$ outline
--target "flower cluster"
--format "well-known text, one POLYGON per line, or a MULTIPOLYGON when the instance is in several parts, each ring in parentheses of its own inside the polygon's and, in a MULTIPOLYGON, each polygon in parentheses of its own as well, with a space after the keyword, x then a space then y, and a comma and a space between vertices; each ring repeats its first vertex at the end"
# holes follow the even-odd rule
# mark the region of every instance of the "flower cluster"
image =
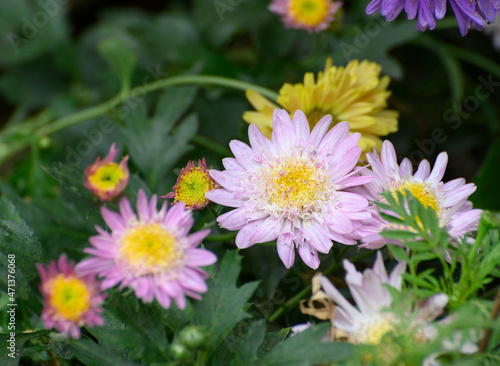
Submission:
POLYGON ((472 210, 472 204, 466 199, 475 191, 475 186, 460 178, 446 183, 441 182, 447 162, 446 152, 439 155, 433 171, 426 160, 422 161, 417 172, 413 175, 410 161, 406 159, 398 167, 392 143, 385 141, 380 159, 376 152, 367 154, 371 170, 367 167, 356 167, 361 151, 358 143, 361 136, 357 133, 349 134, 349 123, 339 122, 328 132, 332 119, 329 115, 325 116, 310 129, 310 123, 302 111, 296 110, 292 120, 285 110, 275 110, 273 114, 273 129, 271 141, 253 123, 249 128, 250 146, 238 141, 232 141, 229 146, 236 157, 223 159, 225 171, 211 170, 210 174, 223 188, 207 192, 207 198, 219 204, 237 208, 218 217, 220 226, 229 230, 239 230, 235 244, 240 248, 246 248, 255 244, 276 240, 278 254, 287 268, 293 266, 296 249, 304 262, 312 268, 318 268, 320 261, 317 253, 328 253, 332 245, 332 240, 350 245, 363 241, 362 247, 379 248, 388 243, 402 244, 384 239, 379 232, 391 226, 380 214, 374 203, 383 199, 381 193, 386 190, 404 193, 408 191, 425 206, 435 209, 442 226, 447 228, 451 237, 458 240, 477 227, 482 210, 472 210))
MULTIPOLYGON (((432 30, 436 27, 436 19, 441 19, 446 15, 447 0, 434 1, 424 0, 398 0, 394 1, 386 0, 372 0, 368 5, 366 9, 366 14, 372 14, 379 11, 388 21, 394 20, 401 12, 404 9, 409 19, 417 18, 417 28, 423 31, 428 28, 432 30)), ((456 16, 461 34, 465 36, 472 25, 478 30, 482 30, 486 24, 494 22, 496 17, 500 12, 500 2, 497 0, 448 0, 456 16)))

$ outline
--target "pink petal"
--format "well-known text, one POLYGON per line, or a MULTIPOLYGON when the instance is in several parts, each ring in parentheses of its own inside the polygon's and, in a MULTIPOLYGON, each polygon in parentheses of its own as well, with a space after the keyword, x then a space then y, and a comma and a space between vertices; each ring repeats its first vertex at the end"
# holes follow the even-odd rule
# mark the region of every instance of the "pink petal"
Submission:
POLYGON ((292 124, 289 116, 287 112, 283 110, 275 110, 273 113, 273 123, 272 142, 275 147, 277 151, 286 151, 291 144, 292 146, 295 142, 295 131, 292 124))
POLYGON ((427 180, 428 175, 429 177, 430 169, 430 165, 428 161, 426 160, 422 160, 420 163, 418 168, 415 174, 414 175, 415 178, 418 178, 424 181, 427 180))
POLYGON ((308 244, 306 243, 301 243, 298 247, 298 251, 300 256, 306 265, 313 269, 317 269, 319 266, 320 262, 317 251, 308 244))
POLYGON ((224 206, 233 207, 241 207, 248 201, 246 200, 234 198, 234 193, 226 189, 216 189, 209 191, 204 196, 211 201, 219 204, 224 206))
POLYGON ((307 118, 304 113, 300 110, 296 110, 293 116, 292 122, 295 128, 296 140, 296 144, 304 144, 309 139, 310 133, 310 129, 309 124, 307 118))
POLYGON ((220 226, 228 230, 240 230, 243 226, 247 224, 248 220, 245 216, 245 212, 246 208, 241 206, 240 208, 230 211, 218 217, 217 220, 220 226))
POLYGON ((186 237, 186 247, 190 248, 194 248, 198 246, 210 233, 210 229, 205 229, 207 230, 198 231, 194 233, 193 233, 186 237))
POLYGON ((293 266, 295 258, 295 251, 293 243, 289 234, 283 234, 278 237, 277 242, 277 248, 278 254, 283 263, 287 269, 293 266))
POLYGON ((240 189, 240 180, 232 175, 226 171, 222 172, 211 168, 210 173, 211 177, 224 188, 228 190, 233 191, 240 189))
POLYGON ((432 171, 428 178, 425 180, 428 182, 435 182, 437 183, 441 181, 444 175, 446 168, 448 160, 448 156, 446 152, 443 152, 438 155, 432 171))
POLYGON ((324 137, 318 147, 318 152, 325 153, 332 153, 339 143, 348 136, 349 132, 349 126, 348 122, 340 122, 331 129, 324 137))
POLYGON ((121 216, 117 213, 110 210, 105 207, 101 207, 101 213, 104 220, 108 226, 112 231, 121 231, 125 229, 126 225, 126 224, 121 216))
POLYGON ((195 267, 202 267, 210 265, 217 261, 217 257, 211 252, 207 250, 195 248, 192 248, 186 251, 186 261, 188 266, 195 267))
POLYGON ((251 147, 244 143, 238 140, 232 140, 229 145, 232 152, 237 160, 245 170, 253 170, 258 168, 259 164, 253 151, 251 147))
POLYGON ((249 140, 251 145, 255 152, 259 155, 263 153, 266 155, 272 155, 276 154, 274 146, 270 140, 264 135, 256 125, 252 124, 249 128, 248 135, 249 133, 249 140))

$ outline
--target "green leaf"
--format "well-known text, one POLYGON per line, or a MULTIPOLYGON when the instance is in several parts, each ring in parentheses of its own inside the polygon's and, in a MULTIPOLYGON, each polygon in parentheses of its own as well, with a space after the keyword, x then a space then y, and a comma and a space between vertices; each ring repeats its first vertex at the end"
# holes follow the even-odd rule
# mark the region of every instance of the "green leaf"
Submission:
POLYGON ((408 241, 410 242, 405 242, 405 246, 406 246, 411 250, 413 251, 426 252, 430 251, 432 247, 427 243, 422 241, 408 241))
MULTIPOLYGON (((407 223, 403 220, 399 218, 392 215, 386 214, 382 212, 380 212, 379 215, 384 219, 391 223, 393 223, 399 225, 407 225, 407 223)), ((387 207, 389 207, 388 205, 387 207)))
POLYGON ((16 208, 14 204, 9 199, 4 196, 3 195, 0 199, 0 218, 4 220, 12 221, 17 223, 21 223, 22 221, 21 217, 16 208))
POLYGON ((333 363, 348 359, 352 354, 354 345, 342 342, 334 343, 324 343, 320 341, 325 335, 329 328, 330 324, 322 324, 310 328, 289 338, 283 342, 276 345, 263 359, 259 360, 258 365, 265 366, 277 366, 281 365, 286 366, 292 365, 297 366, 307 366, 325 362, 326 363, 333 363))
POLYGON ((16 299, 28 299, 31 293, 31 288, 29 284, 28 280, 21 269, 11 266, 9 269, 9 259, 6 254, 0 253, 0 288, 5 291, 6 294, 9 294, 9 282, 10 284, 10 293, 12 294, 12 289, 16 291, 13 295, 16 299), (12 287, 13 281, 14 279, 14 286, 12 287), (13 269, 15 272, 13 273, 13 269))
POLYGON ((193 87, 178 87, 166 89, 159 99, 154 116, 150 121, 144 103, 138 103, 134 105, 125 121, 125 125, 121 130, 121 132, 131 157, 135 164, 148 178, 148 186, 155 191, 164 191, 168 187, 157 187, 158 183, 163 181, 163 177, 170 172, 181 156, 193 149, 189 142, 198 130, 198 121, 196 115, 189 115, 177 124, 179 118, 184 115, 194 99, 197 89, 193 87))
POLYGON ((121 93, 127 93, 130 89, 131 77, 137 62, 137 58, 134 52, 130 47, 129 44, 120 38, 112 37, 113 38, 108 38, 102 41, 98 44, 98 50, 101 55, 110 65, 117 74, 120 80, 121 88, 121 93))
POLYGON ((388 239, 399 240, 412 240, 418 237, 418 235, 419 234, 408 231, 398 230, 385 230, 380 233, 380 235, 388 239))
POLYGON ((10 342, 11 336, 10 332, 7 334, 0 334, 0 341, 2 345, 0 352, 0 364, 3 366, 16 366, 19 364, 20 358, 24 344, 29 340, 45 335, 48 331, 37 331, 39 332, 27 333, 15 333, 14 337, 15 341, 14 342, 15 346, 14 347, 15 351, 12 353, 13 349, 10 349, 10 342))
POLYGON ((409 257, 406 251, 406 250, 399 246, 390 244, 389 246, 388 244, 388 248, 395 258, 401 261, 409 261, 409 257))
POLYGON ((412 259, 416 262, 428 261, 430 260, 437 259, 438 257, 435 253, 431 252, 422 252, 424 253, 419 253, 412 256, 412 259))
POLYGON ((167 351, 167 342, 165 328, 163 324, 163 315, 156 304, 145 304, 141 302, 132 295, 126 297, 119 293, 113 292, 108 300, 109 309, 112 309, 115 316, 126 324, 125 331, 117 330, 114 334, 117 344, 127 344, 130 348, 131 352, 135 358, 147 360, 149 362, 158 361, 156 362, 168 360, 167 351), (122 336, 129 339, 126 341, 121 341, 122 336))
POLYGON ((257 354, 258 350, 264 339, 266 327, 265 321, 263 319, 253 323, 248 330, 246 336, 244 337, 239 345, 234 358, 231 364, 237 366, 235 365, 244 366, 252 366, 257 365, 257 354))
POLYGON ((235 326, 240 321, 251 316, 245 311, 248 307, 247 302, 258 286, 258 282, 249 282, 240 287, 236 287, 236 282, 241 269, 241 258, 236 251, 228 251, 223 258, 221 265, 216 277, 207 281, 208 291, 204 296, 202 301, 194 304, 195 316, 199 325, 204 325, 211 335, 210 346, 214 347, 222 341, 221 337, 235 326))
POLYGON ((123 366, 131 366, 144 365, 141 363, 137 363, 126 360, 113 352, 106 346, 98 344, 83 336, 82 339, 78 340, 70 339, 68 342, 72 349, 73 353, 72 357, 75 357, 87 366, 114 366, 118 365, 123 366))
POLYGON ((0 250, 6 254, 15 254, 16 269, 20 269, 29 280, 38 276, 37 268, 34 266, 38 263, 45 263, 48 261, 48 257, 44 248, 29 226, 24 221, 20 223, 4 220, 0 220, 0 250))
POLYGON ((85 177, 84 172, 82 169, 61 163, 62 162, 55 162, 49 167, 43 168, 55 179, 60 183, 62 187, 71 192, 85 199, 92 200, 96 197, 84 187, 85 177))

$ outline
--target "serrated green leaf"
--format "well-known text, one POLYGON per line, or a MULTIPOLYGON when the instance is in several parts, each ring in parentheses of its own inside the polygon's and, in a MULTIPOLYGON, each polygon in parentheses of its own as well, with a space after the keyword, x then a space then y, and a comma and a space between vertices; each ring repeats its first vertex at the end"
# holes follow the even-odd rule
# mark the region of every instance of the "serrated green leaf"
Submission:
POLYGON ((265 357, 258 361, 258 365, 265 366, 287 366, 291 365, 298 366, 302 365, 307 366, 325 362, 330 363, 346 360, 352 355, 354 345, 347 343, 322 343, 321 340, 325 335, 329 328, 329 324, 322 324, 310 328, 287 339, 283 342, 277 344, 265 357))
POLYGON ((244 336, 236 351, 235 356, 231 364, 235 366, 252 366, 257 365, 257 353, 264 339, 266 327, 265 320, 262 319, 253 323, 249 328, 245 337, 244 336))
POLYGON ((118 365, 123 366, 133 366, 144 365, 144 363, 138 363, 126 360, 110 350, 107 346, 100 345, 85 337, 83 337, 79 340, 70 339, 68 342, 73 351, 72 358, 75 357, 86 365, 91 366, 114 366, 118 365))
POLYGON ((3 366, 17 366, 19 362, 22 352, 24 345, 28 340, 36 338, 45 335, 48 331, 37 331, 39 332, 27 333, 15 333, 14 337, 15 341, 14 340, 15 347, 14 345, 15 352, 10 348, 10 341, 11 337, 10 332, 7 334, 0 334, 0 341, 2 345, 0 352, 0 364, 3 366))
POLYGON ((189 324, 194 315, 192 305, 187 301, 185 310, 181 310, 176 307, 171 307, 168 309, 164 310, 165 317, 164 322, 173 333, 177 333, 179 331, 185 326, 189 324))
POLYGON ((16 208, 14 204, 7 198, 3 196, 0 199, 0 219, 5 220, 21 223, 22 221, 21 217, 16 208))
MULTIPOLYGON (((119 293, 113 292, 107 301, 109 308, 113 310, 114 315, 126 324, 125 335, 134 339, 136 347, 131 349, 134 357, 150 362, 168 360, 167 351, 168 346, 165 329, 163 322, 163 314, 155 304, 144 304, 133 296, 129 296, 125 297, 119 293)), ((120 337, 120 331, 116 331, 115 336, 120 337)))
POLYGON ((246 311, 248 306, 247 302, 258 286, 258 282, 250 282, 240 287, 236 287, 236 282, 241 269, 241 258, 236 251, 228 251, 223 258, 219 271, 217 272, 216 277, 207 281, 208 291, 203 297, 203 301, 195 303, 193 306, 197 323, 206 327, 207 331, 211 336, 209 344, 214 347, 222 341, 221 337, 239 322, 244 319, 250 316, 246 311))
POLYGON ((190 87, 169 88, 168 94, 163 94, 157 106, 155 116, 149 121, 144 103, 138 103, 130 110, 130 114, 125 120, 125 126, 120 130, 129 151, 131 158, 139 169, 148 177, 148 185, 152 190, 163 191, 167 187, 158 187, 158 182, 162 182, 164 176, 169 173, 181 156, 192 149, 189 142, 198 130, 198 120, 194 114, 188 116, 178 123, 178 119, 184 114, 194 99, 196 88, 190 87), (177 123, 176 128, 172 127, 177 123))
POLYGON ((198 90, 198 88, 194 86, 182 86, 180 87, 168 88, 164 90, 160 96, 156 105, 156 109, 152 120, 152 124, 161 126, 163 134, 169 133, 176 121, 184 114, 185 114, 193 102, 198 90))
POLYGON ((134 52, 130 47, 128 43, 119 38, 113 37, 101 41, 98 45, 99 52, 117 74, 120 80, 121 88, 121 92, 126 94, 130 89, 130 83, 131 77, 137 62, 137 58, 134 52))
POLYGON ((417 238, 419 234, 408 231, 398 230, 384 230, 379 234, 383 237, 394 240, 413 240, 417 238))
POLYGON ((55 179, 60 183, 62 187, 69 191, 85 199, 91 200, 95 198, 93 194, 88 190, 84 186, 85 178, 84 171, 77 167, 73 167, 59 162, 55 162, 49 167, 43 168, 55 179))
POLYGON ((48 257, 44 248, 29 226, 24 221, 20 223, 12 222, 13 221, 0 220, 0 250, 6 254, 15 254, 16 267, 20 269, 29 280, 38 276, 38 273, 35 267, 37 263, 45 263, 48 261, 48 257))

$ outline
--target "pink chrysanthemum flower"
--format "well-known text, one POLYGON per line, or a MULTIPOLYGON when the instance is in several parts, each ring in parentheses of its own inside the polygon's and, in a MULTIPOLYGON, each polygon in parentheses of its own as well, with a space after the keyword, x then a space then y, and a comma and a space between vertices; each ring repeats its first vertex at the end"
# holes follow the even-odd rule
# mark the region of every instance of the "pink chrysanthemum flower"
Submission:
MULTIPOLYGON (((335 308, 334 327, 348 333, 348 340, 353 343, 378 345, 385 334, 395 330, 397 325, 401 320, 393 313, 388 311, 393 301, 390 291, 386 286, 390 286, 400 292, 402 287, 402 275, 406 270, 406 262, 401 262, 396 265, 389 276, 384 265, 382 255, 377 251, 377 257, 372 269, 367 269, 362 273, 358 272, 352 263, 347 260, 342 261, 347 272, 345 279, 351 294, 359 309, 354 307, 326 277, 320 276, 321 287, 326 295, 337 305, 335 308)), ((432 296, 418 304, 411 320, 411 329, 421 341, 425 341, 422 329, 431 321, 441 314, 448 301, 448 295, 440 293, 432 296)))
POLYGON ((311 132, 307 119, 302 111, 297 110, 292 121, 286 110, 274 110, 272 141, 265 137, 255 124, 249 126, 249 138, 251 147, 240 141, 232 140, 229 146, 236 157, 223 159, 225 171, 210 170, 210 174, 225 189, 218 189, 207 192, 206 197, 217 204, 238 208, 218 217, 220 226, 229 230, 239 230, 235 244, 241 249, 257 244, 277 239, 277 252, 287 269, 294 264, 296 246, 303 261, 312 268, 317 268, 320 263, 317 252, 328 253, 334 240, 344 244, 355 244, 358 237, 356 226, 359 220, 370 219, 366 198, 354 193, 344 192, 345 188, 360 185, 369 181, 374 177, 358 176, 353 172, 361 153, 361 148, 357 146, 360 136, 359 132, 349 135, 349 123, 341 122, 328 131, 332 118, 329 114, 321 119, 311 132))
POLYGON ((59 259, 57 264, 54 260, 46 267, 37 263, 37 268, 40 274, 41 282, 39 287, 41 292, 44 297, 45 305, 43 309, 41 318, 45 325, 48 329, 55 328, 66 337, 71 336, 76 339, 80 339, 80 327, 84 326, 91 327, 95 325, 102 326, 104 322, 100 315, 103 310, 100 306, 106 297, 106 295, 100 292, 99 284, 92 275, 83 276, 74 270, 74 262, 68 262, 66 256, 62 255, 59 259))
POLYGON ((209 174, 209 170, 207 168, 205 158, 200 159, 197 167, 193 161, 189 161, 187 165, 181 171, 172 192, 160 197, 167 199, 174 198, 173 204, 177 202, 183 202, 186 206, 186 208, 194 210, 201 210, 207 206, 210 201, 205 196, 206 192, 220 187, 209 174))
POLYGON ((147 303, 156 298, 162 307, 169 308, 172 298, 180 309, 185 309, 185 294, 197 299, 201 299, 199 294, 207 291, 205 280, 209 275, 198 267, 211 265, 217 261, 216 256, 211 252, 197 247, 211 230, 204 230, 188 235, 194 222, 191 211, 185 209, 184 203, 176 203, 167 212, 167 202, 163 204, 160 211, 156 210, 157 198, 155 194, 149 203, 144 191, 140 190, 138 194, 137 206, 138 218, 133 211, 128 199, 122 198, 119 204, 120 214, 101 207, 102 216, 112 232, 107 232, 99 227, 95 227, 99 234, 88 239, 93 247, 83 250, 94 256, 81 262, 76 266, 79 272, 98 275, 104 278, 101 288, 106 289, 119 284, 119 288, 129 287, 135 291, 136 296, 147 303))
POLYGON ((287 28, 305 29, 309 32, 320 32, 326 30, 334 19, 334 16, 342 6, 342 1, 322 0, 274 0, 269 6, 270 11, 280 16, 283 22, 287 28))
POLYGON ((95 161, 95 162, 85 169, 85 179, 84 186, 98 197, 102 201, 109 201, 121 194, 127 186, 129 179, 129 171, 127 166, 128 156, 123 157, 118 165, 114 160, 118 153, 118 149, 115 148, 115 143, 113 143, 107 156, 102 161, 99 155, 95 161))
MULTIPOLYGON (((451 237, 456 239, 463 238, 465 234, 476 229, 483 210, 472 209, 472 203, 466 199, 477 189, 473 183, 466 184, 464 178, 458 178, 445 183, 441 181, 445 171, 448 158, 445 152, 439 153, 432 172, 428 160, 423 160, 420 164, 418 170, 413 174, 411 163, 406 157, 398 167, 394 146, 389 141, 385 141, 382 147, 381 158, 375 153, 368 153, 367 158, 373 172, 378 177, 364 186, 367 190, 370 200, 377 201, 381 199, 380 195, 384 190, 388 190, 395 194, 407 190, 426 207, 430 207, 435 210, 441 226, 446 227, 451 237)), ((384 239, 380 234, 382 230, 392 228, 391 224, 378 215, 379 210, 374 210, 374 219, 371 223, 373 228, 372 232, 362 236, 363 247, 374 249, 380 248, 389 243, 394 244, 401 244, 401 241, 384 239)))

